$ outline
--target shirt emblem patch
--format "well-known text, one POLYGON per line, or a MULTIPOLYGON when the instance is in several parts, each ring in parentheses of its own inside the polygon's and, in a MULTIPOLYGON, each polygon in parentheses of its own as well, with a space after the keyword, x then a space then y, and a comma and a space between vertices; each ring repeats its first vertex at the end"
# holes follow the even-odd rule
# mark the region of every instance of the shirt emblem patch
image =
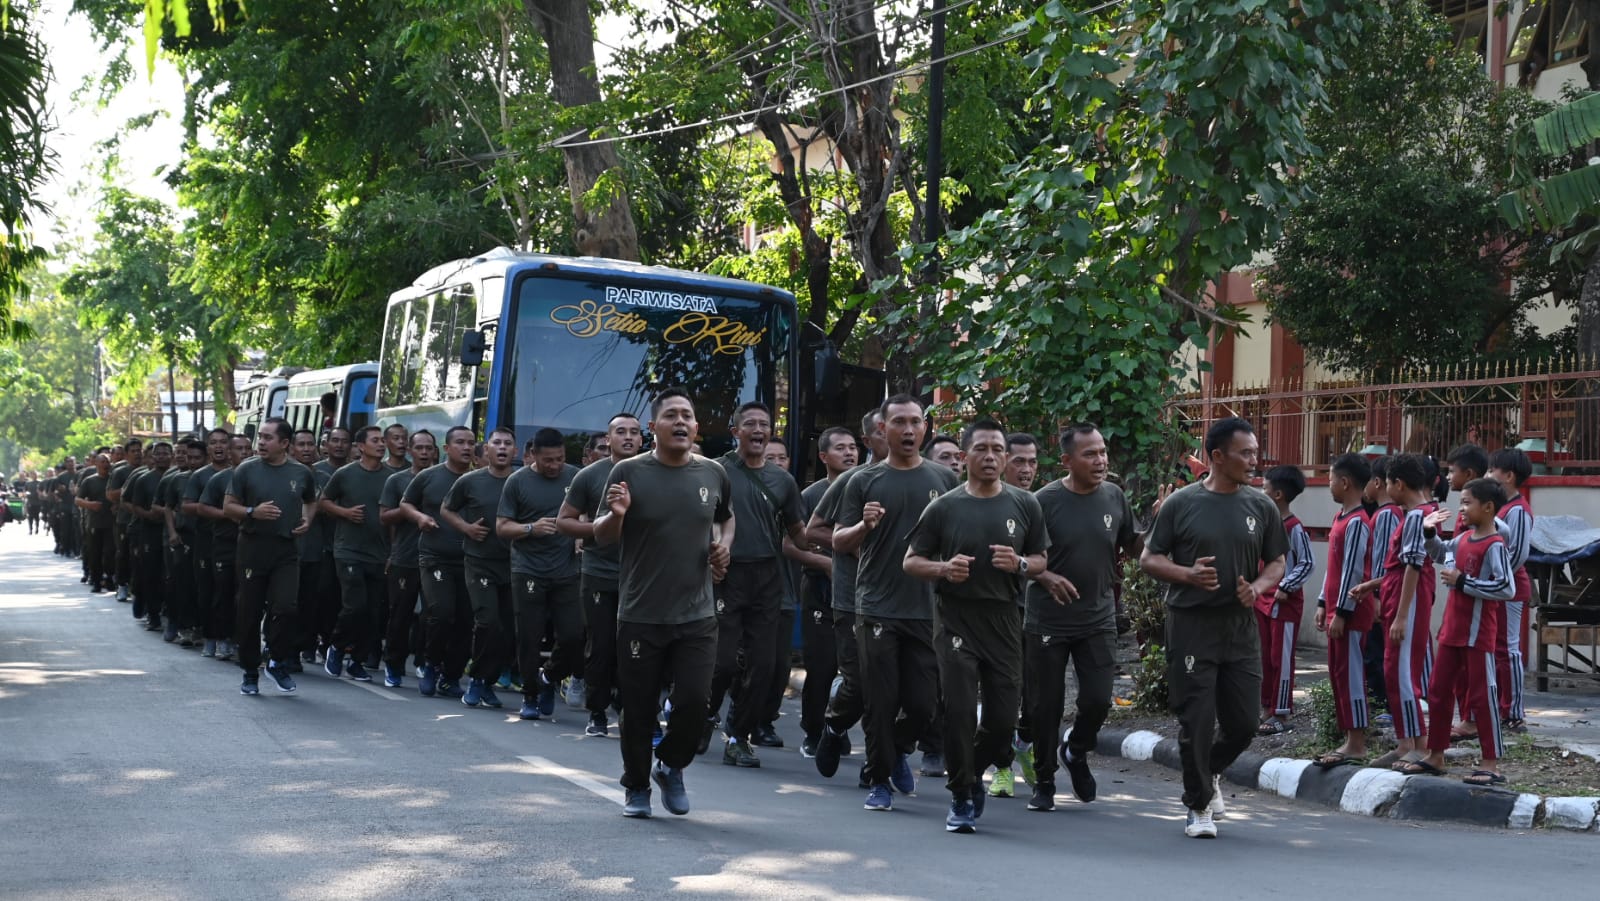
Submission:
POLYGON ((1256 529, 1257 519, 1253 516, 1246 516, 1245 521, 1248 531, 1253 535, 1256 529))
POLYGON ((526 591, 530 593, 534 592, 536 589, 536 581, 532 580, 528 580, 526 583, 526 591))
POLYGON ((442 581, 442 570, 438 569, 432 570, 432 575, 436 582, 442 581))
POLYGON ((954 649, 959 650, 963 644, 963 639, 958 635, 951 637, 951 644, 954 649))
POLYGON ((1015 519, 1008 519, 1006 522, 1006 528, 1009 536, 1014 538, 1016 534, 1016 523, 1015 519))
POLYGON ((709 494, 709 490, 705 487, 701 486, 699 490, 699 495, 702 505, 708 504, 709 494))
POLYGON ((1112 529, 1113 519, 1112 515, 1106 513, 1103 517, 1103 522, 1105 527, 1108 531, 1112 529))

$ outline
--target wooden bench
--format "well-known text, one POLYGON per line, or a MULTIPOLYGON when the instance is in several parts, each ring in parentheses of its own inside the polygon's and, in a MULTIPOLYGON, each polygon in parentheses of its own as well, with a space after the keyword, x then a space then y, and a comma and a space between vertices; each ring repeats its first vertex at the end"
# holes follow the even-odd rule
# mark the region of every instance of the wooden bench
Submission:
POLYGON ((1537 690, 1548 691, 1550 677, 1600 682, 1600 557, 1587 557, 1564 565, 1530 564, 1530 573, 1535 581, 1535 603, 1533 611, 1534 671, 1537 690))

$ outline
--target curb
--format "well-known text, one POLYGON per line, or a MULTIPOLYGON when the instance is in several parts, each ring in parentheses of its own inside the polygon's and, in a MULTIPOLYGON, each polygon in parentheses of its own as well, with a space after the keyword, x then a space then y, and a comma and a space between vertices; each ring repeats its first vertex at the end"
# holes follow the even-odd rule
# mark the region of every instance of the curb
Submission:
MULTIPOLYGON (((1322 771, 1307 760, 1263 757, 1246 751, 1222 775, 1229 783, 1358 815, 1417 821, 1449 821, 1488 827, 1524 830, 1540 826, 1600 834, 1600 797, 1550 797, 1468 785, 1459 781, 1427 776, 1406 776, 1389 770, 1343 766, 1322 771)), ((1103 756, 1152 761, 1172 769, 1181 769, 1177 741, 1147 730, 1132 731, 1101 730, 1095 750, 1103 756)))

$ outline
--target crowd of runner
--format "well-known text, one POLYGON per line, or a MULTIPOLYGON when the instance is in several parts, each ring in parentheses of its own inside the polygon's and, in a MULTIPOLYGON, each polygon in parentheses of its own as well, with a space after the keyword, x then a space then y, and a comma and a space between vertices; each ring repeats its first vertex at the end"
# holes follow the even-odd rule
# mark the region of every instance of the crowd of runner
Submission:
MULTIPOLYGON (((715 745, 726 766, 760 768, 759 748, 783 747, 776 725, 790 667, 790 636, 799 617, 805 675, 801 698, 801 751, 826 779, 836 776, 858 726, 866 739, 858 776, 866 810, 886 811, 922 777, 942 777, 951 797, 946 830, 973 833, 989 796, 1011 796, 1019 768, 1034 811, 1054 810, 1060 771, 1077 801, 1094 802, 1098 789, 1088 761, 1112 704, 1120 560, 1132 557, 1167 587, 1169 688, 1179 722, 1187 835, 1212 838, 1224 810, 1217 777, 1259 734, 1284 729, 1292 706, 1294 632, 1312 563, 1304 529, 1289 508, 1306 479, 1280 466, 1255 490, 1257 439, 1245 420, 1219 420, 1206 433, 1204 479, 1155 499, 1145 529, 1110 473, 1106 442, 1094 424, 1073 424, 1054 436, 1062 475, 1035 490, 1040 440, 983 417, 931 442, 921 402, 899 394, 862 420, 860 436, 836 427, 819 436, 818 460, 827 475, 801 490, 766 406, 748 402, 731 416, 737 449, 716 461, 700 455, 694 399, 670 389, 653 399, 648 423, 619 412, 571 466, 563 433, 543 428, 521 448, 510 430, 412 432, 401 426, 295 431, 281 418, 263 422, 254 440, 219 429, 174 443, 134 439, 12 486, 26 501, 30 532, 48 527, 60 554, 79 557, 89 591, 114 594, 147 629, 206 658, 238 661, 241 694, 258 695, 261 672, 278 692, 292 693, 304 668, 487 709, 503 708, 500 691, 518 695, 521 720, 553 717, 558 698, 588 713, 587 736, 619 735, 626 816, 650 816, 654 790, 670 813, 689 812, 682 770, 715 745), (1067 667, 1077 678, 1076 708, 1063 735, 1067 667)), ((1500 485, 1526 479, 1526 457, 1451 455, 1451 474, 1464 499, 1454 541, 1444 542, 1445 515, 1423 501, 1426 457, 1334 460, 1329 489, 1340 504, 1316 624, 1330 633, 1330 661, 1347 743, 1316 760, 1323 767, 1365 761, 1367 674, 1383 678, 1400 749, 1388 762, 1412 772, 1438 772, 1451 735, 1485 729, 1483 782, 1493 782, 1499 725, 1520 721, 1520 689, 1496 709, 1495 646, 1520 673, 1513 620, 1525 595, 1526 504, 1500 485), (1436 559, 1451 593, 1436 658, 1427 632, 1436 559), (1421 703, 1432 687, 1435 723, 1425 731, 1421 703)))

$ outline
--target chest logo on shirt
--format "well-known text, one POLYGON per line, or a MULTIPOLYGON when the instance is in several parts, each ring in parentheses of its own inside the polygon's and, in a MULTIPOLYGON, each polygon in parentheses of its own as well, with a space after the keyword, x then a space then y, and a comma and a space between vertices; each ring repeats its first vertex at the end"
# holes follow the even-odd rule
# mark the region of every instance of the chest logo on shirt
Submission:
POLYGON ((814 623, 820 625, 823 619, 823 612, 820 610, 813 610, 813 619, 814 623))
POLYGON ((928 493, 930 501, 937 499, 939 493, 937 489, 930 489, 928 493))
POLYGON ((298 480, 291 479, 289 482, 289 485, 291 492, 299 492, 299 484, 298 480))
POLYGON ((632 659, 640 659, 641 645, 639 640, 632 640, 630 643, 630 652, 632 659))
POLYGON ((397 580, 398 581, 398 585, 403 591, 407 586, 407 582, 405 578, 402 577, 397 580))
POLYGON ((1006 521, 1006 527, 1008 534, 1008 536, 1014 538, 1016 534, 1016 522, 1013 518, 1006 521))
POLYGON ((1254 516, 1246 516, 1245 521, 1249 533, 1254 534, 1258 522, 1254 516))
POLYGON ((1050 643, 1051 637, 1050 635, 1042 635, 1041 638, 1041 644, 1047 645, 1050 643))
POLYGON ((709 498, 709 492, 708 488, 702 486, 699 490, 699 495, 702 505, 707 505, 709 498))
POLYGON ((253 569, 245 568, 243 571, 244 578, 247 580, 251 580, 253 577, 253 569))
POLYGON ((1109 514, 1105 514, 1102 519, 1106 530, 1110 531, 1112 529, 1113 521, 1113 517, 1109 514))
POLYGON ((963 644, 963 640, 960 636, 956 635, 951 637, 951 644, 953 649, 959 650, 963 644))
POLYGON ((490 579, 481 576, 478 580, 480 584, 480 587, 488 587, 490 579))

